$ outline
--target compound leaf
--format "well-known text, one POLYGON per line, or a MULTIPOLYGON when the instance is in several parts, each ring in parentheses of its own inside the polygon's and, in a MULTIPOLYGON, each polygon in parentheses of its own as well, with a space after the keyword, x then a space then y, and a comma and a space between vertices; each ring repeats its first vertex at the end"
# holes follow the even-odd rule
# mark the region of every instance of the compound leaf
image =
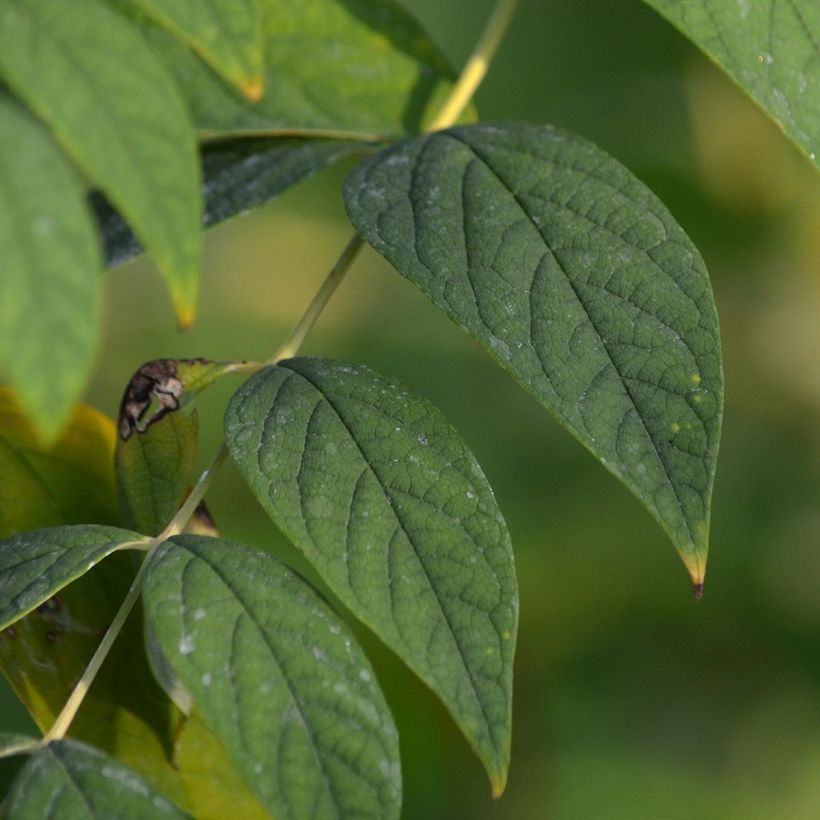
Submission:
POLYGON ((6 804, 6 815, 17 820, 40 820, 45 817, 58 817, 68 820, 108 817, 135 818, 183 818, 188 816, 150 787, 148 783, 133 771, 89 745, 74 740, 64 740, 51 743, 30 757, 12 785, 6 804))
POLYGON ((70 164, 43 127, 7 95, 0 96, 0 362, 45 441, 52 443, 62 428, 82 390, 93 360, 99 332, 101 303, 99 274, 103 266, 97 239, 83 187, 70 164))
POLYGON ((400 775, 397 732, 367 660, 336 616, 304 581, 268 555, 222 539, 183 535, 163 544, 153 560, 145 585, 146 618, 157 642, 210 728, 220 737, 238 770, 272 816, 384 818, 399 816, 400 775))
POLYGON ((350 220, 368 241, 437 305, 466 330, 642 501, 676 545, 699 592, 707 556, 709 515, 722 412, 723 381, 717 317, 708 275, 699 253, 659 200, 621 165, 588 141, 550 126, 499 124, 458 128, 408 140, 363 161, 348 177, 344 192, 350 220))
POLYGON ((514 564, 507 528, 480 467, 456 433, 433 406, 365 367, 315 359, 294 359, 256 374, 235 394, 226 412, 226 443, 245 478, 272 519, 304 553, 341 601, 390 646, 442 699, 489 772, 496 795, 503 791, 509 759, 512 671, 518 604, 514 564))
POLYGON ((188 50, 163 31, 149 28, 146 32, 175 74, 199 129, 207 135, 226 136, 237 133, 277 135, 336 133, 390 135, 416 131, 452 87, 452 73, 446 61, 414 19, 391 0, 262 0, 265 41, 265 95, 258 103, 250 103, 224 83, 188 50))
POLYGON ((134 25, 98 0, 0 0, 0 76, 52 131, 55 138, 96 187, 100 188, 129 222, 145 244, 168 282, 179 322, 185 326, 193 320, 201 250, 201 198, 195 134, 175 84, 134 25))
POLYGON ((210 0, 204 3, 199 0, 135 0, 138 6, 159 23, 187 43, 224 78, 238 86, 249 100, 258 101, 263 94, 263 63, 264 59, 261 0, 210 0))
POLYGON ((820 169, 820 4, 815 0, 644 0, 666 18, 716 62, 781 128, 820 169))
POLYGON ((0 631, 47 600, 72 581, 78 578, 111 553, 119 550, 141 545, 147 540, 139 534, 116 528, 98 525, 78 525, 37 530, 20 534, 0 541, 0 631))

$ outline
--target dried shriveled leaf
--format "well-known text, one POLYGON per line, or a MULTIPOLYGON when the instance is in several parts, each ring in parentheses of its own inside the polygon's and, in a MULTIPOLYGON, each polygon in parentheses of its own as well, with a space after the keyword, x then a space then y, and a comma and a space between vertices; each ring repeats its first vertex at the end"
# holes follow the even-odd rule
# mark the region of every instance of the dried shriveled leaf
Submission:
POLYGON ((512 671, 518 604, 513 558, 506 526, 482 471, 458 435, 432 405, 366 367, 315 359, 294 359, 256 374, 235 394, 226 412, 226 443, 245 478, 272 519, 305 554, 338 597, 415 671, 442 699, 489 772, 496 795, 503 790, 509 761, 511 722, 512 671))
POLYGON ((710 508, 722 414, 723 382, 717 314, 707 271, 698 251, 660 201, 624 167, 588 141, 553 127, 509 123, 458 128, 408 140, 365 160, 349 175, 345 188, 346 205, 353 224, 379 252, 480 343, 617 477, 638 497, 670 536, 699 591, 706 563, 710 508))

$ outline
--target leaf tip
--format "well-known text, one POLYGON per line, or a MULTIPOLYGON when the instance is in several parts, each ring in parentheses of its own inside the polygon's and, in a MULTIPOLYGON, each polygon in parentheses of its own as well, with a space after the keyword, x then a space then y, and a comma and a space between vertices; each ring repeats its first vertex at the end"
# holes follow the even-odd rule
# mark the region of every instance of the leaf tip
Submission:
POLYGON ((263 98, 265 89, 264 84, 264 80, 262 76, 256 76, 247 81, 243 82, 241 86, 241 90, 246 99, 253 103, 257 103, 263 98))
POLYGON ((704 585, 701 581, 693 585, 694 597, 696 603, 699 603, 702 598, 703 594, 704 585))
POLYGON ((175 312, 178 328, 181 330, 186 330, 191 327, 196 317, 196 310, 193 304, 178 304, 175 307, 175 312))

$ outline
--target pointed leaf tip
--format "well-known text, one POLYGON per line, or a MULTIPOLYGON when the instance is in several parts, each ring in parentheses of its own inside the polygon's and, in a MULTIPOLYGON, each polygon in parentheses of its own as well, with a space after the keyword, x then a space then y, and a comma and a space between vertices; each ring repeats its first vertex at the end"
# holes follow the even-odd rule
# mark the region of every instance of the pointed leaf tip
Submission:
POLYGON ((243 94, 251 103, 257 103, 263 98, 265 89, 264 86, 264 81, 262 77, 255 77, 250 81, 242 85, 242 90, 243 94))
POLYGON ((703 590, 704 586, 702 582, 694 583, 694 597, 697 604, 701 601, 703 594, 703 590))

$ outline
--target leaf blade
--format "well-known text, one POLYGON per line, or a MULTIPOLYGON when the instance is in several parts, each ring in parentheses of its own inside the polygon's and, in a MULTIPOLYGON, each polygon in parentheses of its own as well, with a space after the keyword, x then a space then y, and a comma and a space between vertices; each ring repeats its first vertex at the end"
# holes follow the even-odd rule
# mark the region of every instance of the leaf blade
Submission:
POLYGON ((138 5, 158 22, 186 42, 225 79, 237 85, 251 101, 258 101, 264 92, 262 71, 264 58, 261 3, 257 0, 212 0, 208 4, 189 0, 137 0, 138 5))
POLYGON ((91 818, 108 816, 184 818, 188 816, 155 791, 137 774, 101 752, 86 744, 71 740, 63 740, 51 743, 30 757, 14 782, 8 797, 8 816, 18 818, 40 818, 56 812, 56 816, 72 818, 91 818))
POLYGON ((680 3, 669 0, 644 0, 647 4, 663 16, 721 67, 780 127, 784 132, 820 170, 820 7, 811 0, 740 2, 733 0, 686 0, 680 3))
POLYGON ((30 612, 72 581, 78 578, 114 551, 143 544, 148 540, 139 534, 116 528, 98 525, 80 525, 68 527, 58 527, 28 532, 0 541, 0 616, 0 629, 4 628, 30 612))
POLYGON ((42 127, 6 95, 0 96, 0 257, 3 261, 0 279, 0 361, 45 440, 53 444, 81 393, 92 364, 100 330, 101 298, 99 275, 102 261, 84 192, 73 169, 42 127), (53 343, 55 333, 59 333, 60 344, 53 343))
POLYGON ((56 139, 79 166, 129 220, 154 257, 167 282, 180 324, 187 325, 193 320, 201 252, 201 200, 195 136, 177 88, 167 72, 132 24, 97 0, 79 0, 68 5, 57 0, 0 0, 0 75, 53 132, 56 139))
POLYGON ((225 540, 188 535, 175 537, 161 547, 149 571, 145 589, 146 613, 154 636, 208 724, 222 740, 244 778, 270 812, 283 816, 398 816, 400 797, 397 736, 389 713, 363 654, 348 636, 342 624, 307 584, 268 555, 225 540), (221 625, 233 623, 233 630, 206 628, 213 619, 221 625))
POLYGON ((622 166, 586 140, 552 127, 504 123, 458 128, 407 141, 362 162, 349 176, 344 190, 348 214, 355 227, 387 259, 476 340, 638 497, 674 542, 696 586, 702 584, 708 545, 708 525, 722 411, 723 382, 717 316, 706 269, 696 249, 662 204, 622 166))
POLYGON ((294 359, 254 375, 234 396, 226 412, 226 441, 233 458, 268 514, 310 561, 342 602, 404 660, 440 696, 489 772, 496 795, 503 791, 509 759, 511 716, 512 661, 517 623, 517 593, 511 548, 505 524, 479 466, 454 431, 432 406, 364 367, 310 359, 294 359))

